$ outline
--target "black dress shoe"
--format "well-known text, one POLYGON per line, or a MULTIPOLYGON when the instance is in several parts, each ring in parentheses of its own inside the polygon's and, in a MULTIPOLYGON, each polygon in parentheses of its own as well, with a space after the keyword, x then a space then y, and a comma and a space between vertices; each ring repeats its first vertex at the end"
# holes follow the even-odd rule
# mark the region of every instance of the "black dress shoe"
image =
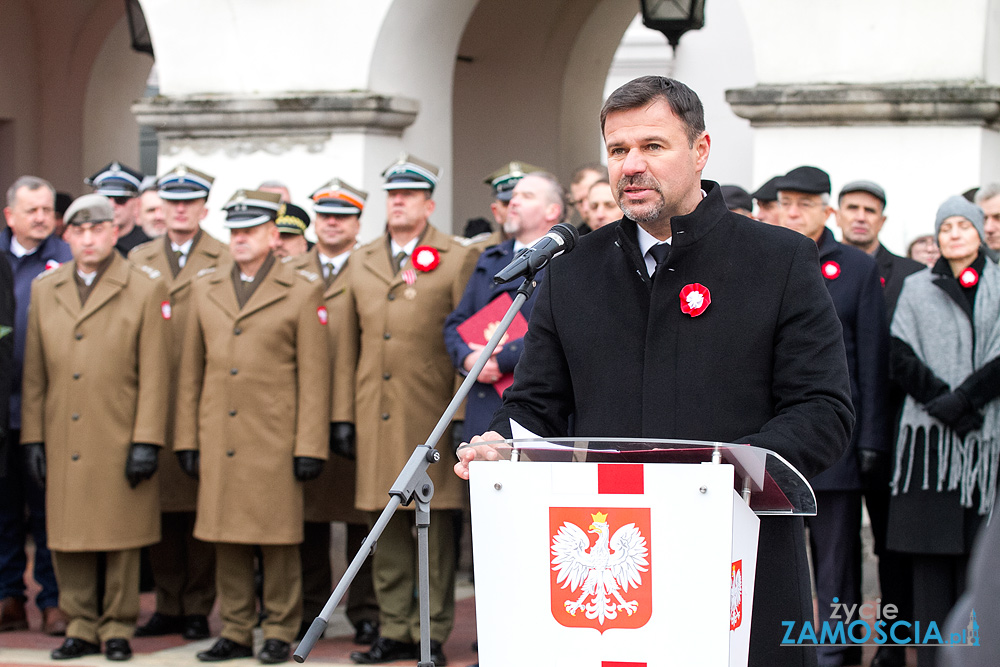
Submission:
POLYGON ((188 615, 183 618, 183 629, 181 634, 185 639, 192 640, 196 640, 208 638, 210 634, 207 617, 203 615, 188 615))
POLYGON ((133 653, 128 640, 123 638, 113 638, 105 641, 105 655, 107 660, 118 661, 125 661, 132 658, 133 653))
POLYGON ((379 629, 377 624, 367 620, 361 620, 358 624, 355 629, 354 643, 358 645, 372 645, 378 638, 378 633, 379 629))
POLYGON ((259 661, 264 664, 276 664, 285 662, 289 659, 290 651, 290 646, 288 642, 276 639, 266 639, 262 648, 258 656, 259 661))
POLYGON ((253 657, 252 647, 237 643, 225 638, 219 638, 216 642, 209 650, 197 653, 196 656, 199 661, 206 662, 213 662, 239 658, 253 657))
POLYGON ((905 667, 906 663, 905 647, 901 646, 892 646, 884 645, 879 647, 875 654, 871 663, 871 667, 905 667))
POLYGON ((443 667, 447 665, 447 661, 441 642, 435 640, 431 640, 430 645, 430 651, 431 659, 435 666, 436 667, 443 667))
POLYGON ((54 660, 62 660, 76 658, 100 653, 100 647, 96 644, 74 637, 69 637, 64 640, 62 645, 51 652, 51 658, 54 660))
POLYGON ((155 612, 146 624, 137 628, 135 634, 137 637, 154 636, 158 636, 181 633, 184 628, 183 618, 180 616, 168 615, 155 612))
POLYGON ((357 664, 380 664, 405 659, 410 660, 419 658, 419 649, 417 644, 397 641, 380 636, 367 652, 355 651, 350 654, 351 660, 357 664))

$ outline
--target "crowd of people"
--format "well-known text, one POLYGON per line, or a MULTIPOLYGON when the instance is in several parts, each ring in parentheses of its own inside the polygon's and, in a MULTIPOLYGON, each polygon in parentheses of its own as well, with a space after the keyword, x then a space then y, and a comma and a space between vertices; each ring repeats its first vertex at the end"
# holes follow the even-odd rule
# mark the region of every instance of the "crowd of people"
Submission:
MULTIPOLYGON (((897 605, 903 618, 941 624, 961 594, 973 541, 993 506, 1000 449, 1000 183, 947 199, 932 217, 935 234, 912 240, 908 259, 894 255, 879 242, 888 196, 878 183, 855 179, 834 195, 826 171, 806 165, 769 180, 754 192, 699 180, 710 150, 699 99, 682 83, 647 76, 617 90, 601 112, 609 163, 582 165, 565 189, 551 172, 514 160, 487 177, 493 221, 472 220, 461 237, 434 217, 438 167, 405 153, 382 173, 387 209, 384 235, 363 245, 357 239, 368 192, 335 177, 310 195, 312 216, 275 180, 235 192, 225 206, 228 245, 201 229, 213 177, 185 164, 155 178, 114 162, 86 180, 95 191, 73 200, 39 177, 23 176, 8 187, 0 245, 0 418, 0 631, 26 629, 25 544, 31 538, 43 633, 66 636, 54 660, 104 653, 112 661, 131 658, 131 637, 179 634, 190 640, 209 638, 208 615, 218 603, 221 636, 197 658, 207 662, 253 656, 253 628, 263 631, 260 663, 283 663, 332 590, 330 522, 346 523, 348 558, 357 551, 415 443, 426 439, 490 336, 463 328, 517 284, 493 285, 493 275, 558 223, 572 219, 584 236, 577 252, 536 276, 541 287, 522 307, 529 333, 504 341, 479 373, 463 414, 439 447, 444 465, 430 467, 435 490, 430 522, 431 657, 440 666, 455 619, 456 517, 468 500, 456 445, 517 420, 541 435, 630 435, 747 441, 779 451, 811 478, 819 509, 806 523, 820 623, 830 618, 832 603, 861 604, 861 503, 867 504, 879 560, 881 600, 897 605), (598 292, 615 292, 606 319, 555 327, 554 293, 568 300, 621 262, 635 285, 609 274, 598 292), (707 266, 718 303, 745 303, 735 315, 716 305, 695 335, 690 314, 676 314, 674 282, 687 282, 693 266, 707 266), (673 322, 694 350, 680 379, 656 353, 648 369, 640 356, 648 326, 673 322), (718 415, 686 422, 683 404, 706 378, 735 385, 732 398, 700 407, 718 415), (731 354, 735 335, 741 349, 763 348, 742 361, 743 382, 731 384, 705 350, 731 354), (156 595, 155 615, 137 628, 143 549, 147 549, 156 595), (662 384, 600 390, 608 378, 642 373, 660 368, 662 384), (641 341, 596 359, 591 339, 612 333, 641 341), (664 129, 662 142, 633 132, 646 121, 664 129), (643 415, 666 400, 675 408, 643 415)), ((350 658, 359 665, 418 659, 420 636, 413 512, 400 511, 390 520, 376 551, 350 587, 346 610, 360 648, 350 658)), ((771 655, 769 620, 808 596, 810 573, 781 571, 790 544, 806 543, 802 527, 774 520, 761 523, 760 621, 756 607, 751 656, 771 655)), ((859 646, 820 646, 822 667, 861 664, 859 646)), ((880 646, 872 667, 903 666, 903 647, 880 646)), ((920 646, 919 665, 935 665, 934 647, 920 646)))

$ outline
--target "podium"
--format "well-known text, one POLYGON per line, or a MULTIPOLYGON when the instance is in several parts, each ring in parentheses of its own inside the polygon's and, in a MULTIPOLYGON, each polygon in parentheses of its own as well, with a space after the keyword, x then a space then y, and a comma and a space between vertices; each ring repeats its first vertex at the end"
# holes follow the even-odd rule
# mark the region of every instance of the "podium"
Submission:
POLYGON ((671 440, 568 439, 518 439, 495 443, 501 461, 474 460, 469 467, 480 667, 509 667, 516 664, 573 667, 747 666, 760 515, 815 515, 817 505, 811 487, 798 471, 773 451, 742 445, 671 440))

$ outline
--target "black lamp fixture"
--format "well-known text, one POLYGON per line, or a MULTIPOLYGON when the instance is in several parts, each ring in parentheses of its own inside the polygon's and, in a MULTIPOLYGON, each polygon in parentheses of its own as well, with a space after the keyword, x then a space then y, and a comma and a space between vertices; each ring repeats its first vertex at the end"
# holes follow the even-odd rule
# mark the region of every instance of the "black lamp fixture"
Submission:
POLYGON ((689 30, 696 30, 704 27, 704 10, 705 0, 640 0, 644 25, 651 29, 659 31, 664 34, 675 53, 681 36, 689 30))
POLYGON ((128 23, 132 49, 138 52, 146 53, 155 57, 149 32, 142 8, 138 0, 125 0, 125 7, 128 23))

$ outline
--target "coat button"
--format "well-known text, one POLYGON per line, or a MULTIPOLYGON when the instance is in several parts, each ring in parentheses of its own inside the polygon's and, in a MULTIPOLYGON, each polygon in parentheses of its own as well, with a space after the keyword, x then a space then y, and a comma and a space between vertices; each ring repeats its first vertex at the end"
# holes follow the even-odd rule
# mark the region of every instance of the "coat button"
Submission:
POLYGON ((230 372, 232 376, 233 375, 237 375, 238 373, 238 369, 236 368, 232 368, 230 372))
POLYGON ((73 377, 74 380, 78 380, 80 377, 80 373, 74 373, 72 377, 73 377))
POLYGON ((387 372, 383 373, 383 379, 385 380, 389 380, 391 377, 391 373, 387 372))
POLYGON ((79 333, 75 334, 75 339, 78 340, 82 340, 83 336, 83 334, 82 333, 79 333))
POLYGON ((71 418, 74 422, 75 421, 79 420, 80 415, 76 413, 72 413, 71 418))
POLYGON ((71 460, 75 461, 79 460, 80 456, 79 453, 75 453, 71 455, 71 460))
POLYGON ((226 452, 226 453, 228 457, 232 457, 235 455, 235 451, 231 449, 226 452))
POLYGON ((242 333, 242 329, 239 327, 235 327, 233 331, 234 335, 238 336, 239 335, 242 333))
POLYGON ((477 394, 478 398, 482 399, 485 398, 485 392, 479 391, 477 394))
POLYGON ((383 337, 385 340, 389 340, 391 338, 391 334, 389 332, 385 332, 383 335, 383 337))
POLYGON ((235 416, 237 415, 237 411, 235 409, 231 409, 229 412, 230 417, 231 416, 235 416))
POLYGON ((383 413, 381 416, 382 420, 388 420, 390 417, 389 413, 383 413))
POLYGON ((388 298, 389 301, 394 301, 395 299, 396 298, 394 293, 389 293, 387 298, 388 298))

